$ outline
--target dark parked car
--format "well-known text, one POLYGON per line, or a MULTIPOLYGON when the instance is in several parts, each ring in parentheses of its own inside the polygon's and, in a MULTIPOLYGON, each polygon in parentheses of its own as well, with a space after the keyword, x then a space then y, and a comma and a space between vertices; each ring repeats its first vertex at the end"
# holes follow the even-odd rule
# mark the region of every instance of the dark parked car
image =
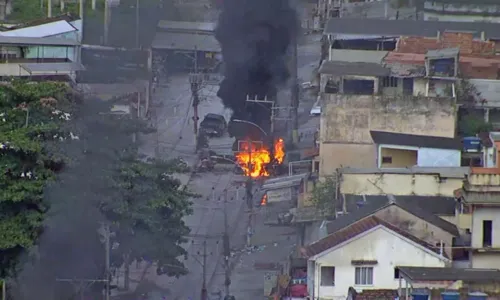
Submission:
POLYGON ((200 129, 209 136, 213 136, 222 137, 224 134, 227 128, 227 123, 223 115, 209 113, 209 114, 205 115, 205 116, 203 120, 200 124, 200 129))

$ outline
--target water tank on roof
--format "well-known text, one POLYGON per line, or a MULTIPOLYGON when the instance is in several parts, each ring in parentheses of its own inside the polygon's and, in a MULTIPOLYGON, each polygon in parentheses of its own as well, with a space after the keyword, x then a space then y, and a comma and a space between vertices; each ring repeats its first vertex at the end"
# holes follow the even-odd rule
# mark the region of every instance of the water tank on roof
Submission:
POLYGON ((481 150, 481 139, 478 137, 464 137, 462 141, 463 143, 463 151, 466 152, 480 152, 481 150))
POLYGON ((488 295, 484 293, 480 292, 473 292, 468 294, 468 300, 486 300, 488 297, 488 295))
POLYGON ((411 295, 413 300, 428 300, 429 298, 429 292, 427 291, 414 291, 411 295))
POLYGON ((457 292, 441 292, 442 300, 459 300, 460 298, 460 294, 457 292))

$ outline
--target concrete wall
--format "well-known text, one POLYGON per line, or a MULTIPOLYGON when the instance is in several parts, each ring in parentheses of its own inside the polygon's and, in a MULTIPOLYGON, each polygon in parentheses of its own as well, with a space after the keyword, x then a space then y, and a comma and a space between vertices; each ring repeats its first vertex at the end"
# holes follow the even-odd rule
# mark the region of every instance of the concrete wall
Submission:
POLYGON ((500 269, 500 253, 493 253, 489 252, 491 253, 474 253, 472 256, 471 260, 472 268, 499 269, 500 269))
POLYGON ((467 229, 471 229, 472 225, 472 214, 458 214, 454 216, 438 216, 441 218, 451 223, 456 225, 459 228, 464 230, 467 229))
POLYGON ((500 207, 474 207, 472 214, 472 248, 482 248, 483 246, 482 242, 483 232, 483 220, 492 220, 492 247, 500 248, 500 207))
POLYGON ((324 111, 321 116, 320 129, 320 138, 321 174, 332 174, 340 165, 354 167, 371 167, 375 164, 373 147, 365 146, 373 143, 370 134, 370 130, 377 130, 411 134, 428 135, 446 137, 455 137, 456 110, 455 101, 451 98, 441 98, 437 99, 407 96, 403 97, 367 96, 332 94, 324 94, 324 111), (330 143, 343 144, 345 148, 341 146, 323 146, 330 143), (334 149, 336 154, 331 154, 334 149))
POLYGON ((407 168, 417 165, 418 151, 412 150, 403 149, 381 148, 380 151, 380 167, 385 168, 407 168), (390 158, 391 162, 384 163, 384 158, 390 158))
POLYGON ((453 237, 450 233, 410 213, 394 205, 392 205, 375 213, 376 216, 389 223, 394 225, 403 230, 427 242, 432 245, 435 245, 442 242, 446 245, 444 251, 452 258, 452 250, 451 248, 453 237))
POLYGON ((426 1, 424 4, 424 20, 454 21, 463 22, 479 22, 477 21, 500 23, 500 5, 475 4, 473 1, 469 4, 447 4, 430 1, 426 1))
POLYGON ((438 256, 423 248, 383 227, 378 227, 367 232, 324 254, 315 261, 314 272, 314 299, 335 299, 346 298, 349 286, 360 289, 397 289, 399 285, 399 279, 394 279, 394 267, 401 266, 440 267, 445 267, 445 261, 438 256), (357 266, 352 265, 352 260, 363 260, 370 261, 374 260, 378 262, 373 266, 373 286, 355 286, 355 267, 357 266), (321 286, 321 266, 331 266, 335 267, 335 286, 321 286))
POLYGON ((344 194, 371 195, 384 195, 388 194, 399 195, 438 196, 446 196, 450 197, 454 196, 454 190, 462 188, 464 178, 441 178, 435 174, 394 174, 386 173, 384 174, 342 174, 340 185, 340 192, 344 194))
POLYGON ((319 176, 322 177, 332 175, 336 170, 338 168, 342 166, 346 167, 349 166, 362 166, 372 168, 376 167, 377 158, 376 149, 376 145, 367 143, 363 144, 351 143, 353 144, 333 143, 320 143, 320 154, 319 158, 320 162, 319 176))

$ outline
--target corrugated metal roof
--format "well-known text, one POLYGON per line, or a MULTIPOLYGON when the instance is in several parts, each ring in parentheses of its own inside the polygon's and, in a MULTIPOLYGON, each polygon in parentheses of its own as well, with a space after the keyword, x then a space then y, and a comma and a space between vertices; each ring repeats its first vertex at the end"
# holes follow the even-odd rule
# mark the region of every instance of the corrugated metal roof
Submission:
POLYGON ((176 33, 178 32, 157 32, 152 44, 152 48, 157 49, 185 50, 193 50, 215 52, 220 52, 221 48, 219 44, 214 35, 208 34, 176 33))
POLYGON ((74 46, 78 46, 79 44, 78 42, 73 40, 53 37, 18 37, 0 36, 0 45, 8 45, 31 46, 60 46, 64 47, 65 46, 69 47, 74 46))
POLYGON ((62 34, 70 32, 77 31, 77 29, 65 20, 62 20, 54 22, 48 23, 35 26, 28 27, 2 32, 0 32, 0 36, 19 37, 48 37, 62 34))
POLYGON ((324 61, 321 65, 319 72, 320 74, 324 74, 336 76, 346 76, 350 75, 367 76, 390 76, 390 69, 386 68, 382 65, 378 63, 353 62, 335 61, 324 61))
POLYGON ((70 72, 81 71, 85 69, 83 65, 79 63, 72 62, 68 63, 28 63, 20 64, 20 66, 28 72, 31 73, 56 72, 61 72, 66 73, 70 72))
POLYGON ((476 89, 480 94, 477 100, 484 104, 481 106, 490 107, 496 107, 494 108, 500 107, 500 80, 472 79, 467 80, 476 87, 476 89))
POLYGON ((359 50, 332 49, 330 53, 330 60, 333 61, 356 62, 374 63, 378 63, 380 64, 388 53, 388 51, 381 51, 359 50))
POLYGON ((438 32, 452 31, 469 32, 473 32, 475 37, 479 38, 483 31, 486 39, 496 38, 499 37, 500 27, 500 23, 474 22, 455 22, 412 20, 393 20, 366 18, 332 18, 328 20, 324 33, 327 34, 343 34, 360 35, 405 36, 423 36, 432 37, 437 36, 438 32))
POLYGON ((391 168, 387 169, 373 168, 352 168, 348 167, 346 168, 342 168, 338 171, 343 174, 438 174, 444 178, 463 178, 470 173, 470 167, 422 167, 400 168, 391 168))
POLYGON ((269 179, 264 182, 261 188, 263 190, 271 190, 285 188, 289 187, 296 186, 301 183, 302 180, 308 178, 309 174, 310 173, 305 173, 303 174, 295 175, 291 176, 287 176, 269 179))
POLYGON ((216 23, 208 22, 190 22, 178 21, 160 20, 157 26, 157 28, 161 30, 172 31, 194 31, 211 32, 215 31, 216 23))

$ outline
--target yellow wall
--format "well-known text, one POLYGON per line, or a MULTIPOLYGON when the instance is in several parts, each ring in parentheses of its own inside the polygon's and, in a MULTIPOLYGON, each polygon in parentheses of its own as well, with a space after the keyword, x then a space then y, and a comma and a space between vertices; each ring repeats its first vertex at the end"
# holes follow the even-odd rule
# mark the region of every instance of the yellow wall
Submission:
POLYGON ((439 216, 443 219, 451 223, 456 225, 459 228, 464 230, 467 229, 471 229, 472 223, 472 215, 470 214, 458 214, 460 215, 452 216, 439 216))
POLYGON ((335 172, 337 168, 350 166, 354 167, 357 166, 372 167, 376 167, 376 147, 372 144, 347 144, 323 143, 320 146, 320 157, 319 155, 320 165, 319 176, 322 177, 331 175, 335 172))
POLYGON ((388 194, 401 195, 438 196, 454 196, 454 190, 461 188, 463 184, 463 178, 441 178, 435 174, 389 174, 391 173, 375 174, 342 174, 340 185, 340 192, 344 194, 371 195, 384 195, 388 194))
POLYGON ((325 105, 325 109, 321 117, 320 142, 357 143, 373 143, 370 134, 370 130, 377 130, 409 134, 428 135, 442 137, 454 137, 456 120, 455 101, 451 98, 434 98, 407 96, 396 97, 331 94, 322 95, 325 105))
POLYGON ((381 148, 381 157, 380 155, 381 163, 381 168, 401 168, 412 167, 417 165, 417 161, 418 153, 416 150, 407 150, 397 149, 385 148, 381 148), (383 163, 383 157, 392 157, 392 163, 383 163))
POLYGON ((472 267, 475 268, 498 269, 500 269, 500 253, 495 253, 491 252, 493 253, 473 253, 472 258, 472 267))
POLYGON ((320 122, 320 155, 321 165, 320 176, 331 174, 340 166, 358 167, 367 168, 376 166, 376 152, 369 130, 376 130, 410 134, 427 135, 442 137, 454 137, 456 120, 455 103, 452 98, 435 99, 423 97, 406 96, 402 97, 368 96, 331 94, 322 94, 324 108, 320 122))

